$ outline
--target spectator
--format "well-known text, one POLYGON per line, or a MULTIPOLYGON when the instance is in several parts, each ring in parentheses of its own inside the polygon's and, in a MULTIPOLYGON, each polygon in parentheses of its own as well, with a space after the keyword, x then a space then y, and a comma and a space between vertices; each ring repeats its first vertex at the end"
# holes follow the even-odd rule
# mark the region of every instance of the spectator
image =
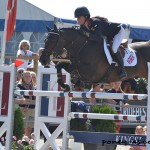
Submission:
POLYGON ((136 81, 134 78, 129 78, 131 79, 125 80, 123 81, 121 85, 122 90, 126 93, 136 93, 137 82, 136 81))
POLYGON ((38 59, 38 54, 34 53, 33 52, 28 49, 30 49, 30 45, 29 41, 25 40, 22 40, 19 45, 19 48, 17 52, 17 59, 18 59, 24 62, 21 66, 18 67, 21 68, 27 69, 27 67, 29 63, 30 60, 34 59, 34 60, 38 59))
MULTIPOLYGON (((112 88, 107 91, 107 93, 124 93, 121 88, 121 83, 123 82, 119 81, 117 82, 111 82, 111 84, 112 88)), ((116 99, 118 100, 113 99, 113 104, 124 107, 126 107, 130 105, 127 103, 125 103, 125 100, 120 100, 116 99), (114 102, 115 100, 115 104, 114 102)), ((122 114, 122 111, 120 107, 116 107, 116 112, 117 110, 118 114, 122 114)), ((121 125, 120 124, 116 126, 118 127, 116 129, 119 134, 121 125)), ((123 121, 119 120, 116 120, 117 123, 121 123, 123 121)))
POLYGON ((144 125, 143 130, 146 136, 147 134, 147 126, 145 126, 144 125))
POLYGON ((135 133, 136 135, 143 134, 144 134, 144 131, 142 126, 136 126, 135 133))
POLYGON ((37 80, 36 73, 32 71, 29 73, 31 73, 33 85, 35 88, 36 90, 37 84, 37 80))
MULTIPOLYGON (((90 92, 103 92, 104 90, 103 89, 103 85, 98 83, 98 84, 93 85, 92 90, 91 88, 90 92)), ((96 104, 100 99, 93 98, 89 98, 89 102, 92 104, 96 104)))
MULTIPOLYGON (((40 48, 38 49, 38 60, 32 60, 32 62, 31 62, 32 63, 27 66, 28 70, 30 70, 30 71, 34 71, 36 74, 38 71, 37 71, 38 70, 38 66, 41 66, 41 63, 39 62, 39 59, 42 54, 42 52, 43 52, 44 48, 40 48)), ((53 66, 54 68, 55 64, 51 61, 51 63, 49 64, 49 63, 45 66, 45 68, 48 68, 53 66), (49 66, 49 65, 51 65, 49 66)))
POLYGON ((17 83, 21 80, 22 76, 22 75, 25 70, 24 68, 19 68, 17 71, 17 77, 16 81, 17 83))
MULTIPOLYGON (((18 96, 16 99, 16 103, 18 103, 21 108, 21 109, 24 114, 25 118, 24 123, 25 121, 25 133, 24 135, 28 137, 30 140, 30 134, 31 136, 32 129, 34 126, 34 117, 35 109, 35 105, 33 105, 33 104, 35 100, 35 96, 18 96)), ((34 90, 34 86, 33 86, 31 73, 28 71, 24 71, 22 75, 22 81, 21 79, 17 85, 17 87, 21 90, 34 90)))
MULTIPOLYGON (((137 126, 135 130, 135 134, 138 135, 144 135, 145 134, 142 126, 137 126)), ((137 145, 139 146, 130 146, 130 149, 128 150, 146 150, 146 147, 145 146, 141 146, 137 145)))
MULTIPOLYGON (((42 54, 42 53, 44 49, 45 48, 39 48, 38 51, 38 59, 39 59, 42 54)), ((28 65, 28 68, 33 68, 34 66, 34 61, 32 60, 31 64, 28 65)), ((41 63, 38 61, 38 66, 41 66, 41 63)))

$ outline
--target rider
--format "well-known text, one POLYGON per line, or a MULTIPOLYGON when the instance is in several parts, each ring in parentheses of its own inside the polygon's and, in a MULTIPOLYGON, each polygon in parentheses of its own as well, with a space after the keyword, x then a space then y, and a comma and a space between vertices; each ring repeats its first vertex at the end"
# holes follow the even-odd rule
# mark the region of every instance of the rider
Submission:
POLYGON ((77 7, 74 13, 75 18, 77 18, 77 20, 82 30, 82 33, 90 39, 88 40, 92 40, 100 42, 100 37, 104 36, 108 37, 112 37, 113 39, 112 49, 114 53, 114 55, 121 69, 120 70, 120 78, 123 79, 127 77, 127 74, 125 70, 122 56, 119 50, 119 45, 120 45, 125 33, 125 31, 121 24, 114 23, 108 22, 106 18, 102 18, 101 20, 101 17, 90 18, 90 14, 89 10, 85 7, 77 7))

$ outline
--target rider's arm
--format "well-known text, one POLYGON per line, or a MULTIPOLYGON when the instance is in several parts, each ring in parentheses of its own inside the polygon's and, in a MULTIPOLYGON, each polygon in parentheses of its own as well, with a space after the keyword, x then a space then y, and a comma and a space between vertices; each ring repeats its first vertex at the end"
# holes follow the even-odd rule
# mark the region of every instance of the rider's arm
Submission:
POLYGON ((81 27, 81 29, 84 36, 85 34, 86 38, 87 36, 89 40, 98 41, 98 43, 102 34, 101 33, 101 29, 100 22, 98 21, 94 21, 93 23, 92 21, 92 26, 89 27, 89 31, 86 29, 81 27))
POLYGON ((114 53, 116 53, 119 47, 119 46, 123 39, 125 34, 125 31, 121 24, 114 23, 108 22, 102 22, 102 31, 103 35, 107 37, 110 36, 108 37, 113 37, 113 43, 112 48, 114 53))
POLYGON ((119 32, 123 27, 122 28, 121 24, 108 22, 102 21, 101 22, 101 27, 102 33, 103 35, 108 37, 109 36, 113 37, 119 33, 119 32))

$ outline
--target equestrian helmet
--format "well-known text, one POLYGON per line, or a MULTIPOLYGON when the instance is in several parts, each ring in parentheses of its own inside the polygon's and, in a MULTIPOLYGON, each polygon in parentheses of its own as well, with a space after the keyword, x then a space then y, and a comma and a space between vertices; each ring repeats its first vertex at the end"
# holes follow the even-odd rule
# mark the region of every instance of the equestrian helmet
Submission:
POLYGON ((85 7, 80 7, 76 8, 76 9, 74 13, 75 18, 82 16, 89 18, 90 18, 90 14, 89 10, 85 7))

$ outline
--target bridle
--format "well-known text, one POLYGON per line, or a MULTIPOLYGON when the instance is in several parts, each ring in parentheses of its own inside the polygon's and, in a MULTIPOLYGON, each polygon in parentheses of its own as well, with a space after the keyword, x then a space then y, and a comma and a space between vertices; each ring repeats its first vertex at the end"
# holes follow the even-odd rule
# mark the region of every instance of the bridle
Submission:
MULTIPOLYGON (((58 51, 61 49, 65 48, 68 52, 69 53, 68 49, 76 49, 74 48, 76 44, 77 46, 78 44, 78 43, 80 40, 80 38, 77 38, 72 41, 68 43, 64 46, 62 44, 62 40, 61 36, 62 36, 61 30, 57 30, 59 31, 57 33, 53 32, 49 32, 48 35, 45 40, 45 42, 46 44, 47 40, 50 40, 48 39, 52 37, 50 36, 51 34, 56 35, 57 35, 56 46, 53 47, 55 47, 54 50, 50 50, 46 49, 48 50, 44 52, 46 56, 47 55, 48 56, 50 52, 55 56, 56 59, 60 54, 58 54, 58 51)), ((80 52, 85 46, 88 42, 88 40, 86 40, 83 44, 79 44, 82 45, 79 49, 78 47, 78 52, 76 56, 75 55, 75 59, 76 57, 77 59, 80 52)))
MULTIPOLYGON (((80 37, 79 39, 78 38, 74 39, 74 40, 63 47, 64 48, 69 52, 68 49, 74 49, 74 46, 75 44, 78 45, 78 41, 80 41, 80 37)), ((56 52, 58 48, 60 43, 61 43, 61 31, 59 31, 59 38, 57 43, 57 47, 56 45, 54 52, 56 49, 56 52)), ((88 40, 86 40, 79 49, 78 51, 77 58, 80 52, 85 46, 88 42, 88 40)))

